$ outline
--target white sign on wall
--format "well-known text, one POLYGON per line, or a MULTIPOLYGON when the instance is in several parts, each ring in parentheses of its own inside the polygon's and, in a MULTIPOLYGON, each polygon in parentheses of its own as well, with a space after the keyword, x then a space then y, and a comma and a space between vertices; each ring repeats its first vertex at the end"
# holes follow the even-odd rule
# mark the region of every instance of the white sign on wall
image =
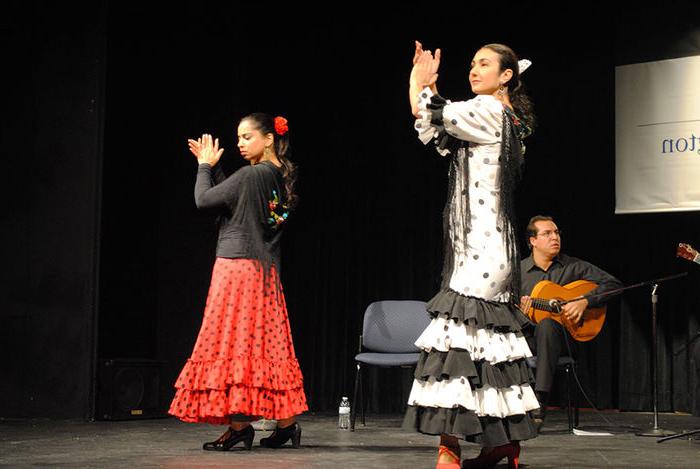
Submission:
POLYGON ((700 56, 620 66, 616 68, 616 214, 700 210, 700 56))

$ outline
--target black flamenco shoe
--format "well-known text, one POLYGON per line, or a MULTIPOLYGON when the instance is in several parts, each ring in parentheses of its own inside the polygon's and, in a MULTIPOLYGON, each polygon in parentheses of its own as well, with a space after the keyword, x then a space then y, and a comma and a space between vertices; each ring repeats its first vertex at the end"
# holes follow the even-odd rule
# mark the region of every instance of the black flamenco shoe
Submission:
POLYGON ((251 450, 255 432, 251 424, 241 430, 237 431, 230 427, 220 438, 215 441, 204 443, 203 448, 204 450, 213 451, 228 451, 239 442, 243 441, 246 450, 251 450))
POLYGON ((291 438, 292 448, 300 448, 301 428, 297 422, 287 427, 281 428, 277 426, 270 437, 261 439, 260 441, 260 445, 267 448, 278 448, 285 444, 291 438))

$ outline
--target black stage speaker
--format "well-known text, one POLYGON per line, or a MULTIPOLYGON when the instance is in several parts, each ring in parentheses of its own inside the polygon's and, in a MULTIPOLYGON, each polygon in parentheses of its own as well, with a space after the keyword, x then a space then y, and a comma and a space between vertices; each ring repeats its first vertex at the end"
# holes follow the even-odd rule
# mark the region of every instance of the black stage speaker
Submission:
POLYGON ((102 359, 99 363, 96 420, 122 420, 159 418, 167 416, 165 406, 160 401, 161 373, 165 363, 160 361, 139 359, 102 359))

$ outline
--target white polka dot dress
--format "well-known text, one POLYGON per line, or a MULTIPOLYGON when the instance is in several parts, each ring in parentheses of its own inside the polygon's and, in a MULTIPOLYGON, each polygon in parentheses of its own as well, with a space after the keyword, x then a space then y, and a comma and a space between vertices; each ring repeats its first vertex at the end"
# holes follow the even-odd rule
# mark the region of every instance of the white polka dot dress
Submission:
POLYGON ((452 193, 448 194, 448 226, 452 249, 451 272, 447 286, 428 303, 428 310, 434 318, 415 344, 423 351, 416 370, 404 426, 429 434, 451 434, 489 446, 499 446, 513 440, 523 440, 537 436, 527 412, 540 407, 530 384, 533 377, 524 360, 531 354, 520 329, 521 319, 509 302, 510 264, 504 238, 511 226, 499 219, 502 134, 507 117, 500 101, 489 95, 482 95, 468 101, 452 103, 434 95, 427 87, 421 93, 419 103, 420 117, 414 125, 423 144, 436 143, 439 153, 454 159, 455 176, 452 193), (448 139, 460 145, 442 145, 448 139))

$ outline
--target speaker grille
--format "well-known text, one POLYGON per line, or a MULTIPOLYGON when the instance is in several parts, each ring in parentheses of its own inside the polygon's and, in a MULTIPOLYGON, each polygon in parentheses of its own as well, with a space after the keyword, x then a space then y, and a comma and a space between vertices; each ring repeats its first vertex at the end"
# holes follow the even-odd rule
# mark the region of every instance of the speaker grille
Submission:
POLYGON ((165 407, 160 403, 160 376, 165 362, 150 360, 110 359, 101 361, 99 376, 96 419, 107 420, 118 420, 166 417, 165 407))

